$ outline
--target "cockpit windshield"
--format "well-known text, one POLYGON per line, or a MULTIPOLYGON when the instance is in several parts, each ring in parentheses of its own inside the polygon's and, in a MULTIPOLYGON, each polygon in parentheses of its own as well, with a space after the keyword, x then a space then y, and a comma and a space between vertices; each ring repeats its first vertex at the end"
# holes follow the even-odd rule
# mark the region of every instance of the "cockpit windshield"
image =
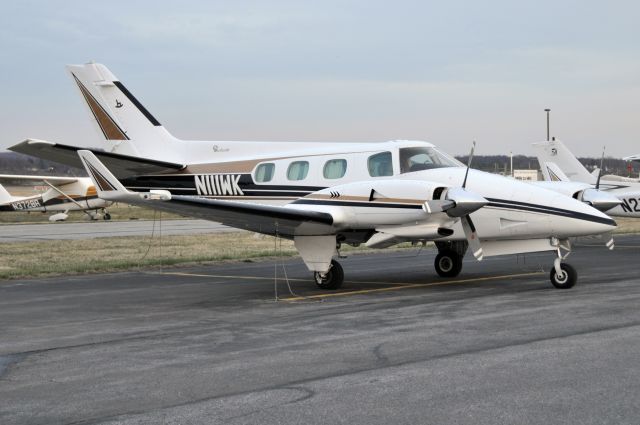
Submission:
POLYGON ((401 173, 406 173, 437 168, 452 167, 462 167, 464 165, 452 157, 440 151, 433 147, 426 147, 423 146, 419 147, 400 148, 399 152, 400 156, 400 169, 401 173))

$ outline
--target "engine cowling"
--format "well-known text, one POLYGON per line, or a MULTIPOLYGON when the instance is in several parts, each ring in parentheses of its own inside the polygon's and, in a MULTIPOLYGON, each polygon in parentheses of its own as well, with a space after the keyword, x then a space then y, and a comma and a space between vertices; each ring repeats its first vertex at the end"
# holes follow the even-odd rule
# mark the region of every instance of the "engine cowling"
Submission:
POLYGON ((334 224, 339 227, 354 227, 371 228, 381 226, 423 222, 434 214, 425 206, 426 202, 439 199, 448 187, 440 183, 426 181, 406 180, 378 180, 357 182, 332 187, 315 192, 288 205, 288 207, 328 212, 334 217, 334 224))

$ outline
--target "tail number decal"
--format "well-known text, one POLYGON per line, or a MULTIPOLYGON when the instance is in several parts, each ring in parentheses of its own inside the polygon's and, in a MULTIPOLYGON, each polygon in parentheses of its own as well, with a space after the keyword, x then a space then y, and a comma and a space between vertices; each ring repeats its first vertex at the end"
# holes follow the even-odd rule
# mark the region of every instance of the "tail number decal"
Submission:
POLYGON ((640 212, 640 202, 639 204, 640 199, 633 198, 630 198, 626 199, 622 199, 623 202, 622 202, 621 206, 624 212, 629 212, 627 213, 636 212, 640 212))
POLYGON ((198 195, 229 196, 243 196, 244 194, 240 188, 238 183, 242 175, 215 175, 195 175, 194 177, 196 190, 198 195))
POLYGON ((29 200, 19 201, 11 203, 11 205, 15 211, 26 210, 36 208, 41 208, 42 206, 39 200, 37 199, 33 199, 29 200))

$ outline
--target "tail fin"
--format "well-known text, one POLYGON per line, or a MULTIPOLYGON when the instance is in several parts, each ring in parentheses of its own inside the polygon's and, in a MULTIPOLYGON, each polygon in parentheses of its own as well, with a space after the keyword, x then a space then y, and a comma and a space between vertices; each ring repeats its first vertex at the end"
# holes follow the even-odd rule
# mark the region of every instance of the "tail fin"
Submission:
POLYGON ((90 150, 78 150, 78 154, 97 191, 98 197, 105 200, 118 201, 136 204, 145 199, 155 199, 166 200, 171 199, 171 193, 165 190, 153 190, 149 192, 132 192, 125 188, 122 184, 90 150))
POLYGON ((78 87, 99 131, 105 138, 110 146, 110 150, 120 153, 162 160, 170 159, 175 161, 179 154, 180 141, 171 135, 159 122, 103 64, 89 63, 84 65, 68 65, 67 69, 78 87))
POLYGON ((17 198, 13 196, 0 184, 0 204, 10 202, 17 199, 17 198))
POLYGON ((595 183, 596 179, 580 162, 562 142, 558 140, 533 143, 533 146, 536 150, 538 160, 545 179, 549 181, 558 180, 563 180, 563 177, 558 175, 558 171, 571 181, 587 183, 591 184, 595 183), (556 173, 556 179, 552 176, 556 173))

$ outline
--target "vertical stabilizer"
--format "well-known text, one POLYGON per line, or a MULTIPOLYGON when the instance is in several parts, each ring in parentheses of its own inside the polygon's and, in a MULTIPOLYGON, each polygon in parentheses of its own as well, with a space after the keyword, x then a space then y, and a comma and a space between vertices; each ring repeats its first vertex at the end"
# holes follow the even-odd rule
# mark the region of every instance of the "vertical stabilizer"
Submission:
POLYGON ((569 179, 571 181, 592 184, 596 183, 596 177, 592 175, 561 141, 557 140, 533 143, 544 178, 548 181, 569 179))
POLYGON ((120 81, 103 64, 89 63, 82 65, 68 65, 67 69, 78 88, 85 102, 98 129, 107 142, 109 151, 130 155, 140 156, 160 160, 180 162, 181 158, 179 147, 180 141, 171 135, 160 123, 120 81))
POLYGON ((10 202, 16 200, 17 198, 13 196, 0 184, 0 204, 2 204, 10 202))

